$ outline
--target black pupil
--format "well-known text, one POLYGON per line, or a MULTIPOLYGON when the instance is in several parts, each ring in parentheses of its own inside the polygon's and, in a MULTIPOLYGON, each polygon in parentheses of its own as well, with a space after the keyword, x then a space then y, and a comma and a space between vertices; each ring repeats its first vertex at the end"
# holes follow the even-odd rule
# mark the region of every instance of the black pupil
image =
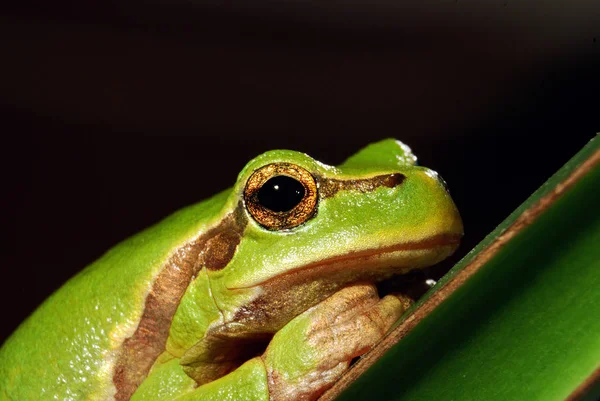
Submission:
POLYGON ((259 202, 262 206, 275 212, 284 212, 293 209, 304 198, 305 192, 305 188, 300 182, 293 178, 286 176, 277 176, 268 180, 259 190, 257 196, 259 202))

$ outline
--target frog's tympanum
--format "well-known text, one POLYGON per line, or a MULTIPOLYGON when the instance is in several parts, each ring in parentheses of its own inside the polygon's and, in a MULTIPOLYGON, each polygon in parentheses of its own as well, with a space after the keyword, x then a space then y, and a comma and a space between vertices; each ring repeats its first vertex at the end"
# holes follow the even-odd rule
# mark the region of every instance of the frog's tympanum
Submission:
MULTIPOLYGON (((0 349, 0 401, 88 400, 181 401, 216 400, 315 400, 343 374, 353 359, 371 349, 412 302, 400 294, 380 298, 374 284, 393 275, 435 264, 450 255, 457 247, 463 231, 460 216, 440 177, 433 171, 416 165, 416 158, 405 144, 390 139, 369 145, 336 167, 323 164, 302 153, 284 150, 268 151, 247 163, 233 187, 209 199, 179 211, 159 223, 117 245, 55 292, 21 325, 0 349)), ((197 185, 202 185, 202 177, 197 175, 197 185)))

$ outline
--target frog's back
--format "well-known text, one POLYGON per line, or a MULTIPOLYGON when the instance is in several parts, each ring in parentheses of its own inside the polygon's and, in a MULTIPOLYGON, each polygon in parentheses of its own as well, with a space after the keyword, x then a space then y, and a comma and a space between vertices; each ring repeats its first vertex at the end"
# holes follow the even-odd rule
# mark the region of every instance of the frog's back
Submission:
POLYGON ((154 226, 117 245, 70 280, 43 303, 13 334, 0 349, 0 401, 31 400, 100 400, 111 399, 115 391, 112 381, 114 367, 118 357, 118 351, 124 340, 134 334, 144 310, 146 297, 157 274, 175 249, 206 229, 226 201, 228 190, 208 200, 181 210, 154 226))

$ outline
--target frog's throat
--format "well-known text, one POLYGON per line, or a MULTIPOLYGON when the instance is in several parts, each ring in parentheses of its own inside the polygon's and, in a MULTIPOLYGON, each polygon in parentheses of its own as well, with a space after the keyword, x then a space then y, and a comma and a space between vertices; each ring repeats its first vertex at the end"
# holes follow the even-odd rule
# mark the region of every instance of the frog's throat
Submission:
MULTIPOLYGON (((453 253, 459 245, 462 235, 457 233, 442 233, 422 240, 395 244, 382 247, 350 252, 317 261, 291 269, 281 274, 247 286, 233 287, 227 289, 236 290, 254 288, 267 285, 274 281, 281 281, 285 278, 291 278, 291 276, 299 276, 306 272, 314 273, 318 271, 324 271, 334 266, 342 266, 345 268, 353 266, 363 266, 383 260, 385 260, 386 265, 394 265, 395 259, 393 255, 412 251, 429 250, 433 251, 446 249, 442 256, 430 264, 436 263, 453 253), (389 256, 390 260, 386 260, 389 256)), ((398 273, 405 272, 411 269, 420 266, 405 266, 398 273)))

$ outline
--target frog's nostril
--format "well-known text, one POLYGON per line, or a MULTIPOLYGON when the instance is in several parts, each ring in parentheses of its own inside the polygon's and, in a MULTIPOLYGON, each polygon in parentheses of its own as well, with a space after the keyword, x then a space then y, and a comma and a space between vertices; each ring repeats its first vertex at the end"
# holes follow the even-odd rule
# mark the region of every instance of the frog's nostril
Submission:
POLYGON ((445 180, 438 174, 437 177, 438 180, 442 185, 448 194, 449 192, 450 194, 450 190, 445 180))

